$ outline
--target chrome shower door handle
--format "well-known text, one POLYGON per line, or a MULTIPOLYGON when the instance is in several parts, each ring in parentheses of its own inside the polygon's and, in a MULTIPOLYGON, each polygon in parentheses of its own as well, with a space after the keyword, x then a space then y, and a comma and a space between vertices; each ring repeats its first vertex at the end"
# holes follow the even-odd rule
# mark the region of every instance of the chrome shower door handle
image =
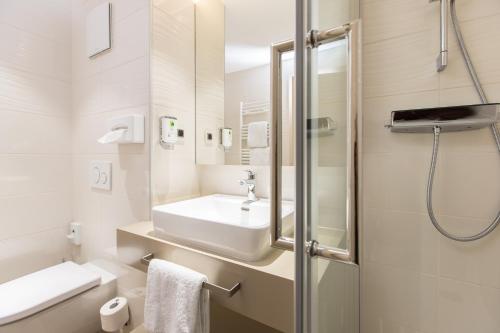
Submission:
MULTIPOLYGON (((312 239, 305 239, 305 244, 307 255, 316 256, 348 263, 356 263, 357 259, 356 229, 357 219, 357 189, 358 185, 357 176, 358 169, 357 165, 358 157, 357 147, 359 135, 358 126, 359 88, 360 48, 360 21, 355 21, 338 27, 321 31, 309 31, 304 44, 309 48, 315 48, 328 43, 342 40, 346 40, 348 50, 347 55, 348 70, 347 145, 346 176, 346 219, 345 248, 339 248, 322 244, 312 239)), ((271 242, 273 247, 294 251, 295 238, 283 236, 282 231, 281 205, 282 199, 282 152, 281 67, 282 54, 293 50, 294 46, 293 40, 272 45, 271 51, 271 121, 272 125, 271 146, 271 180, 272 184, 271 193, 271 242)), ((303 149, 302 145, 307 135, 307 129, 303 128, 302 132, 297 130, 296 141, 296 166, 304 165, 306 154, 299 154, 299 150, 303 149), (299 137, 299 133, 303 133, 303 137, 299 137)), ((308 194, 306 190, 296 190, 296 202, 306 202, 308 194)), ((297 108, 296 119, 305 119, 305 108, 297 108)), ((296 226, 304 223, 304 217, 295 215, 296 226)), ((296 178, 297 185, 308 176, 303 174, 296 178)), ((306 170, 301 173, 311 172, 306 170)))
MULTIPOLYGON (((311 257, 319 257, 350 264, 357 264, 357 242, 358 192, 358 144, 360 136, 359 125, 359 97, 360 77, 359 73, 360 65, 360 21, 357 20, 339 27, 318 32, 310 32, 307 45, 313 48, 325 44, 345 39, 347 47, 347 75, 346 144, 346 168, 345 203, 346 207, 345 226, 345 247, 332 246, 309 238, 306 232, 305 241, 306 253, 311 257)), ((307 200, 307 192, 303 196, 296 194, 297 200, 307 200)), ((311 228, 311 220, 306 224, 311 228)))
POLYGON ((281 81, 282 67, 282 55, 286 52, 294 51, 294 40, 289 40, 271 45, 271 183, 271 245, 274 247, 289 250, 293 250, 294 244, 294 238, 282 236, 282 224, 281 211, 282 195, 281 191, 282 185, 282 112, 281 107, 282 97, 281 93, 282 89, 281 81))

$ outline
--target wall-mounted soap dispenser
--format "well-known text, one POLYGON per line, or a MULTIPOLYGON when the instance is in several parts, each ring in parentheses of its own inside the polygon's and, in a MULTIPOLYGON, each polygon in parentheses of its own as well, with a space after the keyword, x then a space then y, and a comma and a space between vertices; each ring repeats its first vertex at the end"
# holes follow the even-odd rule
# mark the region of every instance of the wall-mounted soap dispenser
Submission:
POLYGON ((120 144, 137 143, 144 143, 144 115, 128 115, 126 116, 122 116, 111 118, 109 121, 109 131, 103 136, 99 140, 98 138, 98 142, 102 144, 109 144, 116 143, 120 144))
POLYGON ((230 150, 232 146, 232 128, 220 128, 219 134, 220 140, 220 144, 224 150, 226 152, 230 150))
POLYGON ((74 245, 78 245, 77 246, 81 245, 81 224, 79 223, 74 222, 70 223, 70 230, 69 234, 66 235, 67 239, 74 245))
POLYGON ((160 119, 160 145, 168 149, 173 149, 178 140, 178 125, 177 118, 169 116, 161 116, 160 119))

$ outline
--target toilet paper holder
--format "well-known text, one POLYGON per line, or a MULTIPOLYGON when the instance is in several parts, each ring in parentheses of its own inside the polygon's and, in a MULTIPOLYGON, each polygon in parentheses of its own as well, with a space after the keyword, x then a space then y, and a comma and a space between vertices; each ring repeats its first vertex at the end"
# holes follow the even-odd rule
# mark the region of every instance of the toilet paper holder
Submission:
MULTIPOLYGON (((232 288, 228 289, 208 282, 203 282, 203 288, 208 290, 212 293, 223 296, 227 297, 231 297, 237 292, 241 289, 241 283, 239 282, 235 284, 232 288)), ((141 258, 141 263, 147 266, 149 265, 152 259, 154 259, 154 255, 153 253, 149 253, 141 258)))

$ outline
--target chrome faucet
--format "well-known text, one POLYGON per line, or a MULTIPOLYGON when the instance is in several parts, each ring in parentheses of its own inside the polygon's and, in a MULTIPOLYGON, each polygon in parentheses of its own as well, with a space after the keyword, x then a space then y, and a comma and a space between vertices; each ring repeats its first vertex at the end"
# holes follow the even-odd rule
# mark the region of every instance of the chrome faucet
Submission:
POLYGON ((256 183, 256 174, 254 171, 250 170, 245 170, 246 173, 247 171, 247 179, 241 180, 240 181, 240 185, 244 186, 245 184, 247 187, 247 200, 242 203, 241 209, 245 211, 249 211, 250 210, 249 205, 254 202, 259 200, 256 195, 255 193, 256 183))

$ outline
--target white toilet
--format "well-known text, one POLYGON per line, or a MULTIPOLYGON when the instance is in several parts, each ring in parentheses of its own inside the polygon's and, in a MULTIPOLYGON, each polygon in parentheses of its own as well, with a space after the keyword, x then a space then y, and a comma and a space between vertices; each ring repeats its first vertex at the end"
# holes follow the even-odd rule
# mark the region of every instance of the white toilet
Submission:
POLYGON ((117 289, 116 276, 110 273, 92 262, 81 265, 68 261, 18 278, 0 285, 0 333, 24 333, 28 332, 47 333, 82 333, 101 332, 99 309, 109 299, 116 296, 117 289))

